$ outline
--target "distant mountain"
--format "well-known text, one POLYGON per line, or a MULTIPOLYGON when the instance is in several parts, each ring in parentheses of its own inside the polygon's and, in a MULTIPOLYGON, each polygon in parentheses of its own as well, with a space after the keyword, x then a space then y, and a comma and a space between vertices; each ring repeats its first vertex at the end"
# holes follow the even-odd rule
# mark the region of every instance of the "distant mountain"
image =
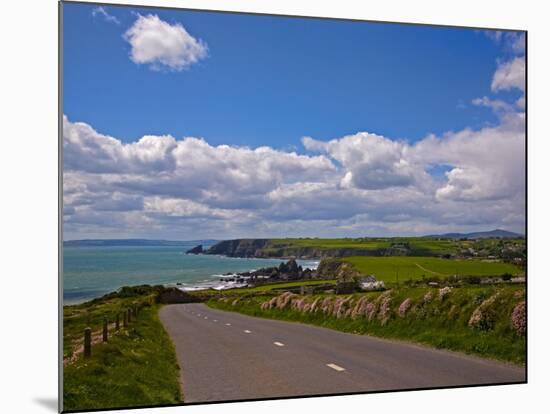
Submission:
POLYGON ((472 239, 495 238, 519 238, 524 237, 524 235, 517 233, 499 229, 483 232, 461 233, 449 233, 437 235, 428 235, 423 237, 430 238, 458 239, 472 239))
POLYGON ((191 244, 204 244, 209 245, 215 243, 215 240, 204 240, 184 241, 162 240, 136 239, 86 239, 82 240, 70 240, 62 242, 64 246, 188 246, 191 244))

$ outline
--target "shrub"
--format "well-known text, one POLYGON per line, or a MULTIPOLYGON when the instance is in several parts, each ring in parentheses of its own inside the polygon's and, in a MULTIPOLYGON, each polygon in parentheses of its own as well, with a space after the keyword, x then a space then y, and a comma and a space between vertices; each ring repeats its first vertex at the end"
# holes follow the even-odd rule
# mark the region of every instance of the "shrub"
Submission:
POLYGON ((508 273, 505 273, 501 275, 502 280, 506 281, 510 281, 512 277, 512 274, 508 273))
POLYGON ((369 321, 372 321, 375 316, 377 312, 377 307, 376 303, 370 302, 366 304, 365 313, 369 321))
POLYGON ((385 325, 389 320, 391 316, 391 301, 392 299, 390 294, 391 290, 379 296, 380 304, 380 306, 378 314, 378 319, 380 320, 382 325, 385 325))
POLYGON ((327 297, 322 301, 321 308, 322 312, 326 314, 327 314, 331 313, 333 306, 333 302, 331 297, 327 297))
POLYGON ((447 315, 450 320, 453 320, 458 318, 460 311, 459 313, 459 309, 457 305, 453 304, 450 309, 447 315))
POLYGON ((468 326, 472 328, 481 330, 486 331, 493 329, 497 318, 497 315, 493 305, 495 302, 499 294, 497 293, 487 299, 478 306, 474 311, 469 319, 468 326))
POLYGON ((406 298, 401 304, 399 307, 398 314, 399 312, 399 316, 404 317, 405 317, 408 311, 411 307, 412 305, 412 301, 410 298, 406 298))
POLYGON ((309 306, 309 311, 310 313, 314 313, 318 310, 320 306, 321 298, 319 297, 317 297, 312 303, 310 307, 309 306))
POLYGON ((433 292, 430 290, 424 295, 423 300, 424 304, 430 303, 433 299, 433 292))
POLYGON ((442 301, 451 293, 452 289, 451 287, 447 286, 438 290, 438 297, 440 301, 442 301))
POLYGON ((470 284, 480 284, 481 282, 481 278, 478 276, 468 276, 465 280, 470 284))
POLYGON ((512 313, 511 318, 511 322, 512 326, 517 334, 521 336, 525 335, 527 327, 526 308, 526 302, 522 301, 515 306, 512 313))
POLYGON ((514 298, 522 298, 524 297, 526 292, 524 291, 526 290, 519 290, 514 293, 514 298))
POLYGON ((421 307, 419 307, 415 309, 415 312, 417 319, 421 320, 425 319, 428 315, 428 314, 425 308, 421 307))
POLYGON ((367 303, 368 303, 368 298, 365 296, 361 296, 356 303, 351 313, 351 317, 354 319, 360 316, 364 315, 367 303))
POLYGON ((285 292, 279 296, 276 301, 276 305, 277 309, 284 309, 290 302, 293 298, 297 296, 297 295, 290 292, 285 292))

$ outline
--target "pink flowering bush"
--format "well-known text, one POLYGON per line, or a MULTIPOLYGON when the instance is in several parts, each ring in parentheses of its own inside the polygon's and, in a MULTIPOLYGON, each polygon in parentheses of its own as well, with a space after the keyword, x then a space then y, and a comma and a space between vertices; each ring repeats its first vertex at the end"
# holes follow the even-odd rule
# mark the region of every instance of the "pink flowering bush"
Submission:
POLYGON ((368 302, 368 297, 366 296, 361 296, 356 303, 351 313, 352 320, 353 319, 355 319, 366 314, 365 313, 366 306, 368 302))
POLYGON ((525 291, 523 290, 519 290, 514 293, 514 298, 523 298, 525 295, 525 291))
POLYGON ((263 310, 267 310, 271 309, 276 306, 277 301, 278 297, 274 297, 267 301, 262 303, 261 308, 263 310))
POLYGON ((491 330, 494 326, 496 322, 497 316, 493 305, 496 301, 499 294, 500 293, 496 293, 481 303, 474 311, 470 317, 468 324, 469 327, 480 330, 485 331, 491 330))
POLYGON ((391 301, 392 299, 390 293, 392 291, 387 291, 379 297, 380 301, 380 306, 378 314, 378 318, 383 326, 384 325, 389 321, 389 320, 391 316, 391 301))
POLYGON ((399 316, 404 317, 405 317, 412 305, 412 301, 410 298, 406 298, 401 304, 399 307, 398 312, 399 316))
POLYGON ((314 313, 319 309, 321 301, 321 298, 319 297, 317 297, 312 303, 310 307, 309 306, 309 311, 310 313, 314 313))
POLYGON ((365 311, 365 316, 369 319, 367 320, 372 321, 375 316, 377 312, 377 307, 376 303, 370 302, 366 304, 365 311))
POLYGON ((511 322, 512 326, 518 335, 523 336, 525 335, 527 327, 526 306, 526 302, 522 301, 515 306, 512 313, 511 318, 511 322))
POLYGON ((447 286, 446 287, 439 289, 438 296, 439 300, 442 301, 451 293, 452 289, 451 287, 447 286))
POLYGON ((433 293, 432 291, 428 291, 424 296, 423 298, 423 302, 426 304, 431 302, 433 299, 433 293))
POLYGON ((277 309, 284 309, 296 295, 290 292, 284 292, 284 293, 280 295, 277 299, 276 304, 277 309))
POLYGON ((333 305, 334 307, 333 301, 331 297, 327 297, 322 301, 321 306, 321 311, 325 314, 330 314, 332 311, 333 305))
POLYGON ((335 301, 332 313, 332 315, 339 319, 346 315, 345 314, 345 313, 350 305, 351 299, 353 298, 349 297, 345 297, 347 298, 339 298, 335 301))

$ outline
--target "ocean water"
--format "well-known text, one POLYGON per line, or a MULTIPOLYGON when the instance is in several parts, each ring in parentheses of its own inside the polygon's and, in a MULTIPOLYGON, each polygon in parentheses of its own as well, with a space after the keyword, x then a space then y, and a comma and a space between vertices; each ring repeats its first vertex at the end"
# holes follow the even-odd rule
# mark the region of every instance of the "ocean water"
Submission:
MULTIPOLYGON (((80 303, 116 290, 124 285, 159 284, 178 287, 189 290, 208 287, 220 288, 227 283, 220 281, 222 275, 229 273, 243 272, 270 266, 278 266, 283 259, 256 259, 234 258, 211 255, 188 255, 183 253, 197 243, 192 241, 189 245, 175 246, 64 246, 63 251, 63 270, 64 304, 80 303)), ((304 267, 316 268, 318 261, 298 260, 298 263, 304 267)))

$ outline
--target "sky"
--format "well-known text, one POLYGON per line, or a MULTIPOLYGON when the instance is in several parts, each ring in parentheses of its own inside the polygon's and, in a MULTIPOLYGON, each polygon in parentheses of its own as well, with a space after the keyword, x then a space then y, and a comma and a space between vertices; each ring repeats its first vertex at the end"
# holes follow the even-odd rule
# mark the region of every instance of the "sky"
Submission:
POLYGON ((339 237, 417 235, 455 231, 475 231, 502 228, 523 233, 525 225, 525 41, 524 33, 396 24, 63 3, 63 57, 64 239, 98 238, 215 239, 246 237, 339 237))

